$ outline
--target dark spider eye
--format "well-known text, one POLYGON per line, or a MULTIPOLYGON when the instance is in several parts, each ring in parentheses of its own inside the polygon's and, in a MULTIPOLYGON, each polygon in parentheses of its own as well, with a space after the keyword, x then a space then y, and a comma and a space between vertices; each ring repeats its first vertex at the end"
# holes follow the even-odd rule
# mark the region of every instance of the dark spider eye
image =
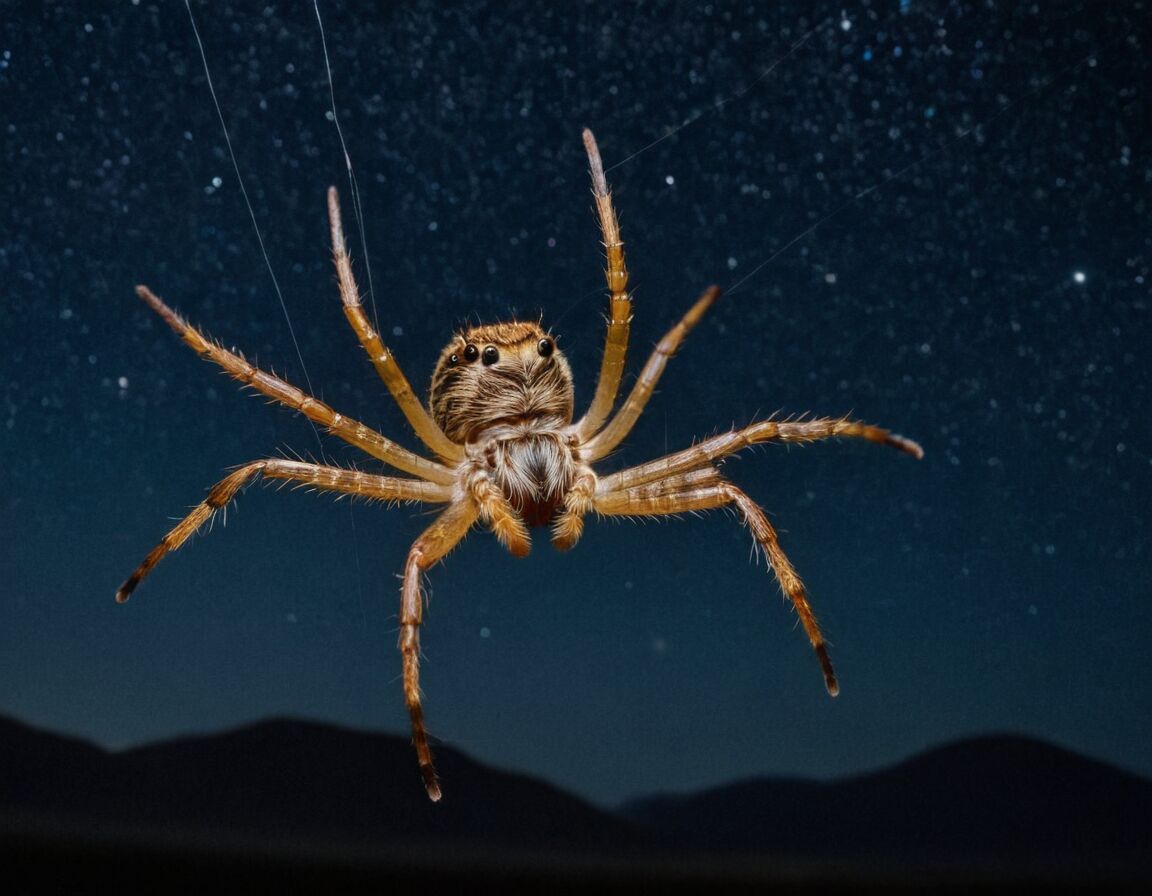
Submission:
POLYGON ((450 366, 455 366, 459 364, 459 356, 454 353, 450 355, 449 362, 450 366))
POLYGON ((475 361, 479 354, 479 351, 474 344, 467 344, 463 354, 466 361, 471 362, 475 361))
POLYGON ((554 341, 550 338, 542 338, 538 344, 538 352, 540 356, 546 358, 552 355, 554 348, 554 341))
POLYGON ((482 360, 483 364, 489 366, 495 363, 499 358, 499 353, 496 347, 489 345, 483 350, 482 360))

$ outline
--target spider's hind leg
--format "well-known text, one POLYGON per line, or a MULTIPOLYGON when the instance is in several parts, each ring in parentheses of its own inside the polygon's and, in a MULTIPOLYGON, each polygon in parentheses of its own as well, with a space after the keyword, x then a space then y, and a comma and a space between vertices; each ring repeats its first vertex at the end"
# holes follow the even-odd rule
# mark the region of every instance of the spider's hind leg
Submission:
POLYGON ((780 546, 777 534, 763 511, 744 491, 723 479, 714 468, 709 467, 692 472, 671 476, 627 489, 603 491, 594 499, 594 509, 605 516, 657 516, 712 509, 727 506, 734 507, 750 530, 757 544, 764 552, 780 586, 793 605, 821 666, 827 691, 832 696, 839 694, 839 686, 827 649, 826 642, 815 617, 802 581, 780 546))
POLYGON ((831 697, 839 694, 839 685, 827 649, 826 642, 815 617, 802 581, 781 547, 775 530, 768 520, 763 510, 743 491, 730 483, 724 483, 720 488, 727 501, 735 505, 759 546, 763 549, 781 587, 794 606, 821 666, 827 691, 831 697))
POLYGON ((402 655, 405 700, 409 711, 413 739, 426 791, 431 800, 439 801, 441 793, 429 745, 424 719, 419 681, 420 659, 420 626, 422 622, 423 600, 420 585, 421 574, 452 550, 466 534, 478 517, 479 512, 474 502, 467 498, 451 504, 414 543, 409 553, 403 577, 399 640, 398 645, 402 655))
POLYGON ((380 476, 359 471, 288 460, 271 458, 251 462, 237 468, 211 488, 207 497, 171 530, 163 538, 117 591, 116 598, 119 603, 126 602, 138 585, 169 552, 177 550, 220 510, 227 506, 244 486, 258 477, 295 482, 318 490, 388 501, 447 503, 452 493, 444 486, 422 480, 380 476))

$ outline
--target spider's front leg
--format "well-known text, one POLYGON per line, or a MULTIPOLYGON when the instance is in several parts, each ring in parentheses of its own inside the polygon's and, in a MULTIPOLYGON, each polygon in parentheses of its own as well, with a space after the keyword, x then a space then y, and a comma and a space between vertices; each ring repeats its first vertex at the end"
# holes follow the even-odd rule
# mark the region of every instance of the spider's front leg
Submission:
POLYGON ((442 796, 433 762, 425 726, 419 682, 420 645, 419 629, 422 621, 423 602, 420 585, 421 574, 448 553, 467 533, 479 516, 479 509, 471 498, 461 498, 449 506, 412 546, 406 562, 402 586, 399 645, 402 655, 405 700, 409 711, 413 739, 425 787, 430 799, 437 802, 442 796))
POLYGON ((631 298, 627 290, 628 277, 620 229, 605 176, 602 161, 596 141, 590 129, 584 129, 583 140, 588 158, 595 202, 600 223, 607 264, 605 275, 610 297, 610 312, 601 367, 593 400, 585 415, 574 425, 581 439, 586 440, 599 430, 611 412, 621 381, 628 344, 632 310, 631 298))
POLYGON ((419 438, 441 458, 451 463, 458 463, 464 456, 463 448, 448 439, 420 402, 395 358, 372 326, 363 309, 358 288, 356 284, 343 230, 338 194, 334 186, 328 189, 328 208, 334 261, 346 317, 378 373, 419 438))
POLYGON ((720 296, 721 290, 716 286, 710 286, 675 325, 665 334, 653 350, 624 403, 604 428, 584 443, 582 452, 586 460, 590 462, 603 458, 627 436, 639 418, 652 395, 670 359, 677 351, 688 335, 720 296))
POLYGON ((659 479, 627 489, 615 490, 604 489, 604 480, 594 502, 594 509, 604 516, 657 516, 713 509, 726 506, 734 507, 750 530, 756 542, 764 552, 781 588, 792 603, 821 665, 827 691, 832 696, 839 694, 839 686, 829 657, 825 640, 815 617, 802 581, 780 546, 777 534, 763 511, 744 491, 723 479, 714 468, 708 467, 691 472, 659 479))
POLYGON ((663 337, 654 349, 625 402, 603 430, 585 441, 580 425, 573 428, 569 446, 577 473, 565 496, 563 508, 552 527, 552 542, 558 550, 567 550, 573 547, 582 535, 584 516, 593 509, 593 499, 598 487, 598 478, 588 464, 605 456, 626 437, 643 411, 667 364, 688 335, 720 295, 719 287, 710 286, 682 318, 663 337))
POLYGON ((454 481, 454 474, 447 466, 421 457, 393 442, 358 421, 337 412, 333 408, 280 378, 252 365, 242 356, 226 349, 189 324, 146 286, 137 286, 136 292, 198 355, 219 365, 228 375, 274 401, 299 412, 313 422, 321 425, 337 437, 400 470, 435 483, 447 485, 454 481))

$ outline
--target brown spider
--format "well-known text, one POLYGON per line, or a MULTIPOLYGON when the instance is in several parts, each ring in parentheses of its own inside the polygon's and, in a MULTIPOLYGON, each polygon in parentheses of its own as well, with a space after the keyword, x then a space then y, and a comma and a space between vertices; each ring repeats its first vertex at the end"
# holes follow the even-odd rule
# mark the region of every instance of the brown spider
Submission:
POLYGON ((796 611, 819 660, 829 694, 839 690, 825 644, 800 578, 783 552, 765 513, 746 493, 722 477, 715 463, 750 445, 771 441, 801 443, 837 436, 857 437, 893 446, 920 459, 922 451, 917 442, 850 419, 766 420, 704 440, 685 450, 600 478, 592 468, 627 436, 646 405, 668 361, 721 291, 711 286, 656 346, 623 404, 611 417, 622 375, 632 315, 623 246, 595 138, 587 129, 583 133, 606 255, 610 310, 604 354, 594 398, 585 416, 574 422, 573 382, 569 364, 551 336, 535 323, 514 321, 470 328, 456 335, 444 349, 433 373, 427 411, 364 313, 346 247, 336 189, 328 190, 328 210, 335 263, 345 314, 379 374, 419 438, 438 458, 429 461, 217 344, 181 318, 144 285, 136 293, 199 355, 219 365, 233 378, 325 427, 330 433, 414 478, 391 477, 273 457, 239 466, 210 490, 208 497, 162 539, 116 593, 122 603, 168 551, 176 550, 255 477, 285 480, 322 490, 391 501, 436 503, 448 505, 412 545, 404 568, 399 619, 405 697, 424 785, 431 800, 441 796, 424 725, 419 678, 422 573, 446 555, 478 521, 490 528, 514 556, 525 556, 531 547, 528 526, 550 526, 552 544, 565 551, 581 537, 584 516, 657 516, 732 506, 748 526, 796 611))

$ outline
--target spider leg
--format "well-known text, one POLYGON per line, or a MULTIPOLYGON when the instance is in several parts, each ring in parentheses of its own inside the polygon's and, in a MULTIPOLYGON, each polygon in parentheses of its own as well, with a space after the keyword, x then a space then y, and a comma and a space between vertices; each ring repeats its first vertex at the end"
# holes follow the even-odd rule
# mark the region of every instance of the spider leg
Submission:
POLYGON ((334 411, 331 407, 278 377, 257 368, 237 353, 225 349, 189 324, 144 285, 136 287, 137 294, 200 356, 217 364, 231 377, 279 403, 299 412, 310 420, 323 426, 332 434, 396 468, 413 475, 441 484, 451 484, 455 478, 454 473, 444 466, 414 454, 361 423, 334 411))
POLYGON ((342 226, 338 194, 334 186, 328 190, 328 209, 334 258, 345 315, 378 373, 419 438, 430 449, 443 459, 453 463, 460 461, 464 455, 463 448, 448 438, 420 402, 395 358, 375 331, 364 312, 355 280, 342 226))
POLYGON ((467 533, 480 514, 473 500, 465 498, 451 504, 414 543, 407 557, 402 586, 399 644, 402 656, 405 700, 409 711, 413 740, 425 787, 431 800, 439 801, 441 794, 425 728, 419 680, 420 646, 419 629, 422 621, 423 603, 420 586, 420 575, 448 553, 467 533))
POLYGON ((802 581, 780 546, 777 534, 761 508, 742 490, 721 478, 716 469, 706 468, 627 489, 599 492, 594 501, 594 509, 604 516, 654 516, 712 509, 731 505, 736 509, 751 532, 756 542, 764 551, 777 580, 794 607, 822 668, 826 688, 831 697, 839 694, 839 687, 828 653, 825 640, 817 622, 802 581))
POLYGON ((669 330, 654 349, 626 400, 604 429, 587 441, 582 450, 582 457, 589 462, 602 458, 618 445, 629 433, 646 406, 669 360, 675 353, 686 337, 720 295, 721 291, 718 286, 711 286, 701 296, 678 323, 669 330))
POLYGON ((816 418, 807 420, 766 420, 707 439, 685 450, 619 472, 600 480, 600 492, 614 492, 690 471, 728 456, 752 445, 769 442, 806 443, 834 437, 860 438, 896 448, 918 459, 923 458, 923 448, 914 441, 885 429, 844 418, 816 418))
POLYGON ((628 341, 631 317, 631 299, 627 291, 628 275, 618 221, 612 203, 598 147, 591 130, 584 129, 583 139, 589 162, 595 201, 607 259, 606 279, 610 295, 610 310, 605 347, 596 390, 589 409, 576 425, 576 432, 581 442, 585 441, 603 425, 614 405, 622 376, 628 341))
POLYGON ((427 481, 385 477, 351 470, 281 459, 267 459, 248 463, 236 469, 212 488, 207 497, 165 536, 117 591, 116 600, 122 604, 164 556, 180 547, 221 509, 233 499, 239 490, 259 475, 267 479, 289 480, 321 490, 391 501, 443 503, 451 499, 451 489, 427 481))

